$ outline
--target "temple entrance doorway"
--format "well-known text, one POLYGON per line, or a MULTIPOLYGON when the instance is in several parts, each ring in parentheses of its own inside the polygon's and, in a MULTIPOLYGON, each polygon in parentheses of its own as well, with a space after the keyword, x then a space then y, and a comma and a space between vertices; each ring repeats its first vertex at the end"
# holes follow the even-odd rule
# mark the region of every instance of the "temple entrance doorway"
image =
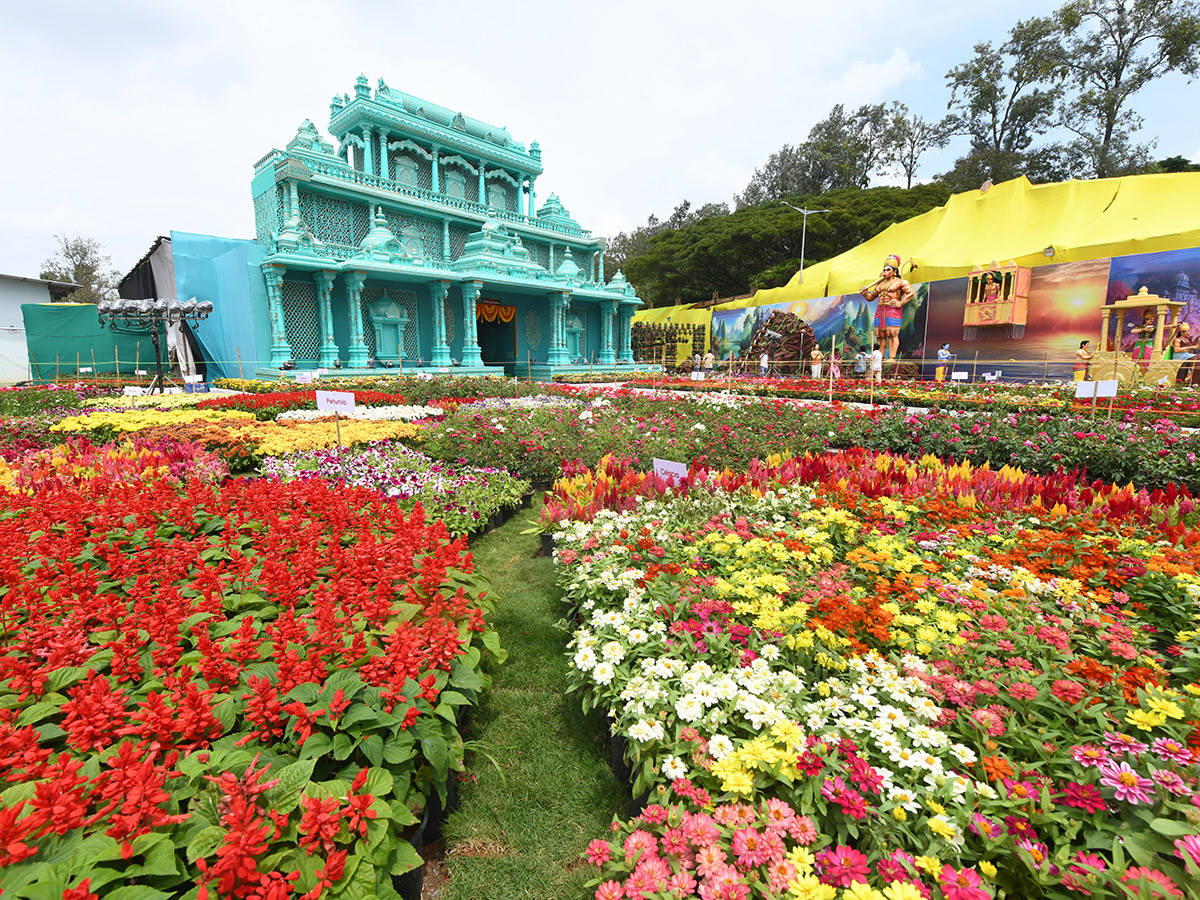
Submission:
POLYGON ((515 307, 507 306, 492 302, 481 302, 476 305, 478 342, 482 359, 485 364, 511 363, 516 361, 517 345, 515 307))

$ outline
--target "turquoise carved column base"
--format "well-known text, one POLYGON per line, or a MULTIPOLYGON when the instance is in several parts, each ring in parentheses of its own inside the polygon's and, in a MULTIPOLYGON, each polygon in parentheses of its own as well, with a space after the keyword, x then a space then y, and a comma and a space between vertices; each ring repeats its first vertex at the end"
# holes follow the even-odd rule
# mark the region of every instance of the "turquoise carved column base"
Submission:
POLYGON ((349 311, 350 337, 348 368, 366 368, 369 352, 364 340, 361 292, 366 277, 363 273, 349 272, 343 275, 346 286, 349 311))
POLYGON ((481 284, 477 282, 467 282, 462 285, 463 299, 463 349, 462 366, 482 366, 483 362, 478 342, 476 305, 481 289, 481 284))
POLYGON ((429 283, 434 324, 434 341, 431 357, 432 365, 438 367, 449 367, 452 363, 446 338, 445 308, 444 303, 448 292, 449 282, 437 281, 429 283))
POLYGON ((282 305, 282 286, 285 267, 278 265, 263 266, 267 289, 271 328, 271 344, 270 355, 272 367, 280 367, 292 358, 292 351, 286 336, 284 313, 282 305))

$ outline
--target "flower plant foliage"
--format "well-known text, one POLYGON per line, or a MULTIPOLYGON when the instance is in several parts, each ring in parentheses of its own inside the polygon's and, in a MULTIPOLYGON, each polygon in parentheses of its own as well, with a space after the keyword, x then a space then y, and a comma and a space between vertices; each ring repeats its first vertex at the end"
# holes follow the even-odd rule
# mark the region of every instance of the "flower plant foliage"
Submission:
POLYGON ((153 476, 134 481, 100 477, 50 479, 33 492, 0 492, 3 591, 0 602, 0 878, 6 897, 393 897, 393 877, 421 863, 405 835, 463 762, 457 713, 488 686, 484 663, 505 656, 483 617, 491 603, 463 545, 417 507, 407 513, 375 491, 317 480, 186 481, 153 476))
POLYGON ((595 897, 947 898, 1193 895, 1200 878, 1200 583, 1191 564, 1198 516, 1190 497, 1090 486, 1065 475, 1042 477, 923 459, 916 462, 861 451, 755 463, 743 474, 696 467, 673 489, 613 458, 559 481, 546 516, 560 520, 555 554, 570 609, 570 667, 585 708, 603 708, 622 747, 644 810, 588 849, 599 870, 595 897))

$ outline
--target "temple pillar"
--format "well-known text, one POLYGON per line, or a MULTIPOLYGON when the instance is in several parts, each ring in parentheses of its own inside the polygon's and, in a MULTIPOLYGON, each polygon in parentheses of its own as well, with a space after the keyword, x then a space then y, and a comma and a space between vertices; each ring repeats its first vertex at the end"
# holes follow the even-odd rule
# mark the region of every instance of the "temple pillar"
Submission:
POLYGON ((431 358, 432 366, 447 367, 451 365, 450 351, 446 338, 446 328, 444 302, 448 292, 449 282, 445 281, 434 281, 429 283, 434 325, 434 339, 431 358))
POLYGON ((1102 352, 1106 351, 1108 347, 1109 332, 1110 324, 1110 308, 1106 306, 1101 308, 1101 312, 1102 320, 1100 341, 1097 348, 1102 352))
POLYGON ((1154 341, 1154 352, 1156 358, 1161 358, 1163 347, 1163 339, 1165 332, 1165 328, 1169 307, 1164 307, 1160 306, 1157 310, 1156 321, 1156 329, 1154 341))
POLYGON ((362 144, 364 156, 364 173, 370 175, 375 175, 374 156, 372 142, 372 127, 365 125, 362 128, 362 144))
POLYGON ((481 159, 478 171, 478 202, 482 205, 486 205, 486 182, 485 161, 481 159))
POLYGON ((387 148, 388 138, 388 131, 380 127, 379 134, 379 175, 386 179, 390 179, 388 160, 388 152, 387 148))
POLYGON ((467 366, 483 366, 477 334, 476 304, 481 291, 481 284, 477 282, 464 282, 462 286, 464 327, 463 332, 463 350, 462 365, 467 366))
POLYGON ((347 291, 350 332, 348 368, 365 368, 369 357, 369 352, 364 340, 361 294, 366 275, 359 272, 346 272, 343 276, 347 291))
POLYGON ((522 174, 517 174, 517 185, 515 191, 515 211, 517 215, 521 215, 524 205, 524 194, 525 176, 522 174))
POLYGON ((439 145, 432 145, 431 171, 432 175, 432 191, 435 193, 441 193, 439 169, 439 145))
POLYGON ((598 282, 602 287, 605 283, 604 270, 604 257, 605 245, 601 244, 597 254, 598 258, 598 264, 597 268, 598 272, 598 282))
POLYGON ((600 302, 601 322, 600 359, 601 365, 613 365, 616 360, 616 354, 613 345, 614 315, 617 310, 618 305, 616 301, 605 300, 600 302))
POLYGON ((269 305, 271 328, 271 366, 280 367, 292 357, 292 351, 286 335, 285 319, 282 304, 282 286, 285 267, 281 265, 270 265, 262 267, 266 282, 269 305))
POLYGON ((566 335, 565 328, 566 314, 570 304, 570 293, 563 292, 550 294, 551 318, 551 338, 547 360, 550 365, 566 365, 570 362, 566 345, 566 335))
POLYGON ((634 363, 631 345, 631 327, 634 310, 634 305, 622 304, 618 340, 620 351, 618 356, 619 362, 634 363))
POLYGON ((337 273, 333 271, 319 271, 314 273, 314 280, 317 288, 318 308, 321 332, 321 343, 318 360, 319 366, 323 368, 332 368, 339 357, 339 352, 334 336, 332 309, 332 289, 337 273))
POLYGON ((443 243, 442 256, 443 260, 449 262, 451 259, 451 251, 449 229, 449 218, 443 218, 443 243))
POLYGON ((530 176, 527 200, 528 204, 528 210, 527 215, 531 218, 535 218, 535 194, 534 190, 535 180, 534 176, 530 176))

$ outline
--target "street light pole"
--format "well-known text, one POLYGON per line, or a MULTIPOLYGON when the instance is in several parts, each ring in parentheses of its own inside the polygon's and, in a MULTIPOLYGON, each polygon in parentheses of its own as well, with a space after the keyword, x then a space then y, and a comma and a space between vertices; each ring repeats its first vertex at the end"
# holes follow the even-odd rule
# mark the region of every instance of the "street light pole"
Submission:
POLYGON ((803 217, 802 236, 802 245, 799 275, 802 284, 803 278, 804 258, 806 242, 807 216, 811 214, 826 213, 831 211, 827 209, 805 209, 799 208, 785 201, 780 201, 784 205, 798 212, 802 213, 803 217))

